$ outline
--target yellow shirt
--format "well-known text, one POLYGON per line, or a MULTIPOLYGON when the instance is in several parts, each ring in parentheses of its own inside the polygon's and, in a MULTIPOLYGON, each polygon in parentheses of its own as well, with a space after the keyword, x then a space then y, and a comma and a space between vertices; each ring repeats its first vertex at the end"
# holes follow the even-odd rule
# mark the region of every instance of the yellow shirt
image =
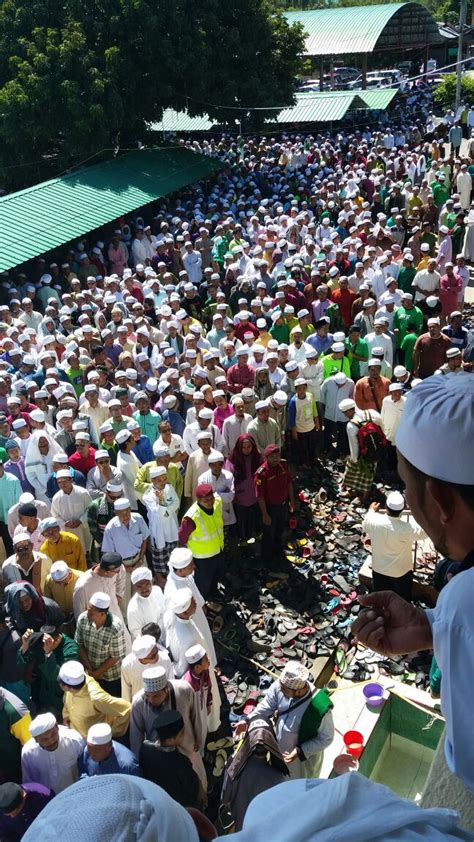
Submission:
POLYGON ((64 695, 63 718, 69 720, 71 728, 75 729, 85 738, 90 727, 95 724, 105 722, 111 726, 113 737, 123 736, 128 729, 131 707, 130 703, 121 698, 114 697, 104 691, 95 679, 87 675, 84 687, 77 692, 66 691, 64 695))
POLYGON ((75 535, 69 532, 60 530, 59 542, 55 543, 48 539, 41 546, 40 551, 44 553, 54 562, 60 560, 65 561, 70 568, 84 572, 87 570, 86 558, 81 540, 75 535))
POLYGON ((67 616, 73 612, 73 594, 76 583, 82 572, 71 568, 71 576, 69 581, 65 586, 60 582, 55 582, 48 573, 43 590, 43 595, 56 601, 67 616))

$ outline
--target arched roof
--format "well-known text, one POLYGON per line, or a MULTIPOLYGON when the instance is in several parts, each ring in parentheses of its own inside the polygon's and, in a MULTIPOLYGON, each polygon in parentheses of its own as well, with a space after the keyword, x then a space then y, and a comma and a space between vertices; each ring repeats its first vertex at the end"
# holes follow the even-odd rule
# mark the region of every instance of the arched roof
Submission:
POLYGON ((309 56, 321 56, 366 53, 382 50, 391 50, 417 48, 442 41, 435 20, 424 6, 413 2, 398 4, 386 4, 322 9, 300 12, 288 12, 285 16, 290 24, 300 22, 306 33, 305 54, 309 56))

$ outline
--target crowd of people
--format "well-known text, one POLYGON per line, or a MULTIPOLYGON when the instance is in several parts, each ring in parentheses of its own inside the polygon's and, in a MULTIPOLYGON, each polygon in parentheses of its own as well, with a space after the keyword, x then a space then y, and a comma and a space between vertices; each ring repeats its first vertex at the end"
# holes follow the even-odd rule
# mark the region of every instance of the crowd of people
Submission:
MULTIPOLYGON (((283 531, 297 514, 296 485, 316 484, 327 463, 341 469, 341 492, 368 504, 378 477, 389 486, 388 517, 395 520, 406 504, 399 490, 408 480, 398 473, 395 441, 411 394, 432 383, 469 378, 474 358, 474 332, 462 313, 474 246, 473 160, 426 140, 416 123, 330 136, 208 141, 201 150, 223 159, 223 170, 213 179, 159 202, 152 213, 116 221, 114 229, 85 237, 60 255, 3 275, 0 284, 0 532, 7 554, 1 570, 5 598, 0 611, 0 722, 1 734, 0 837, 7 841, 20 839, 48 803, 79 779, 114 773, 153 780, 185 808, 206 809, 208 784, 203 758, 207 735, 220 728, 221 699, 210 619, 218 611, 228 564, 238 570, 238 554, 259 551, 262 565, 270 568, 284 553, 283 531)), ((324 690, 316 691, 306 666, 290 660, 255 708, 241 747, 225 773, 223 800, 233 805, 233 825, 240 830, 250 798, 288 778, 316 777, 324 748, 333 740, 332 702, 324 690)), ((363 524, 374 545, 374 590, 390 587, 410 599, 411 542, 432 530, 403 526, 404 561, 386 570, 377 538, 383 525, 374 502, 363 524)))

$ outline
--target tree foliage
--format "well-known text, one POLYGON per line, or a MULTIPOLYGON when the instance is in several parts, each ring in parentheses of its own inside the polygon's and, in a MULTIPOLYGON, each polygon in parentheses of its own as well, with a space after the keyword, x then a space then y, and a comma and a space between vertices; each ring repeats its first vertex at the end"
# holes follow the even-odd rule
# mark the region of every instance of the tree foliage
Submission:
POLYGON ((216 106, 262 106, 279 105, 292 102, 295 78, 300 70, 303 39, 299 26, 289 27, 281 13, 274 13, 269 0, 235 0, 231 3, 207 0, 93 0, 2 0, 0 7, 0 176, 4 185, 11 188, 37 180, 106 149, 133 144, 145 139, 148 122, 159 121, 163 108, 188 109, 192 115, 207 113, 222 122, 235 118, 238 112, 222 110, 216 106))
MULTIPOLYGON (((442 110, 453 109, 455 104, 456 84, 456 74, 450 74, 443 77, 443 81, 436 86, 433 93, 434 100, 438 108, 442 110)), ((464 73, 461 80, 461 101, 470 104, 474 103, 474 79, 464 73)))

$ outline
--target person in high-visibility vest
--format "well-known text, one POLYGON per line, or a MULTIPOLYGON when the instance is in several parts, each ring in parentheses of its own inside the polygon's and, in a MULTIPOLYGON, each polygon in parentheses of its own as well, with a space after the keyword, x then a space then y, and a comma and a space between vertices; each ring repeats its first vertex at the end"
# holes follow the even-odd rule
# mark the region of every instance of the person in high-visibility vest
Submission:
POLYGON ((192 504, 182 519, 178 536, 180 544, 187 547, 192 551, 195 563, 195 581, 204 598, 208 597, 217 577, 222 558, 224 546, 224 529, 221 498, 213 493, 212 485, 206 483, 201 483, 196 488, 196 502, 192 504))

